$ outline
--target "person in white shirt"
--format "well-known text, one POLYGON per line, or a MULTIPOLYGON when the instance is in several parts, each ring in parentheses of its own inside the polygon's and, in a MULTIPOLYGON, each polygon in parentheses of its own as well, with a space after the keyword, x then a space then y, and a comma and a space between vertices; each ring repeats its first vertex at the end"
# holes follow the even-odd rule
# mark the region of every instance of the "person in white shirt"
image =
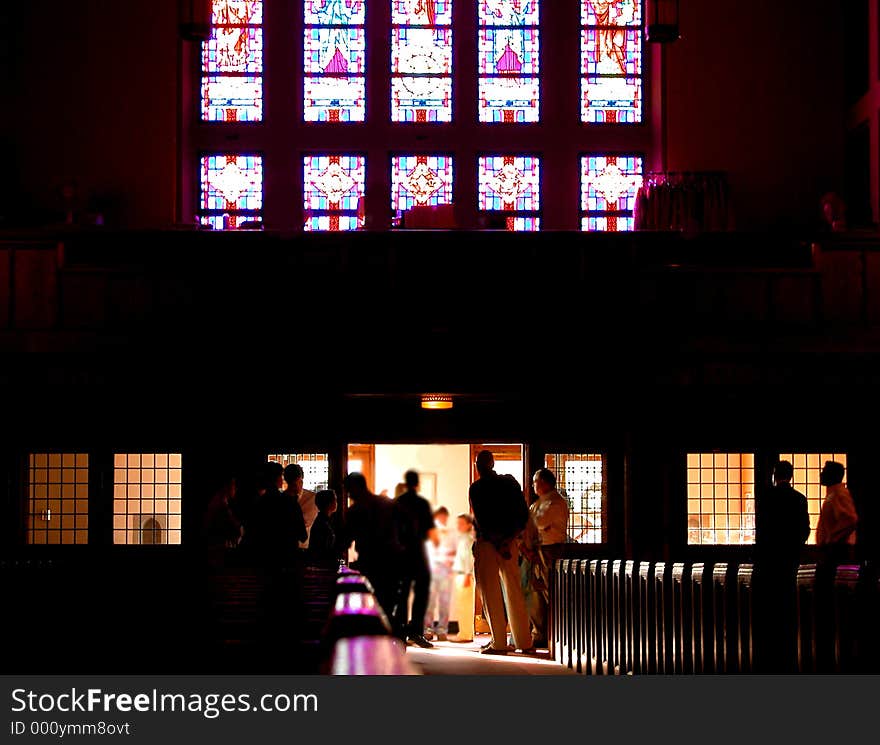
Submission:
POLYGON ((452 589, 452 574, 453 562, 456 554, 457 534, 448 527, 449 510, 441 506, 434 513, 435 531, 427 543, 431 572, 431 584, 427 611, 425 617, 426 638, 429 631, 433 634, 436 623, 436 636, 439 641, 445 641, 447 637, 452 589))
POLYGON ((529 520, 523 538, 523 552, 526 561, 531 561, 531 573, 530 582, 533 592, 529 609, 534 645, 538 647, 546 647, 548 642, 546 625, 552 567, 557 558, 561 557, 562 549, 568 538, 569 502, 557 492, 555 474, 546 467, 535 472, 532 483, 537 498, 529 508, 529 520))
POLYGON ((469 642, 474 640, 475 590, 474 565, 473 547, 475 542, 475 535, 473 527, 473 517, 468 513, 462 513, 457 518, 457 528, 458 532, 456 552, 453 564, 454 582, 454 604, 455 614, 459 629, 456 641, 461 642, 469 642))

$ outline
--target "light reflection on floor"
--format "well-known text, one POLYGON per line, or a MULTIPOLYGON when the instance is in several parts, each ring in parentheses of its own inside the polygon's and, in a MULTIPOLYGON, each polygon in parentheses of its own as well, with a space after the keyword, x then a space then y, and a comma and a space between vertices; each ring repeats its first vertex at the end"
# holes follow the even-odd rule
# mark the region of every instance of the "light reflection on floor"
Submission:
POLYGON ((423 649, 410 645, 407 649, 407 657, 423 674, 436 675, 570 675, 575 673, 551 659, 548 650, 542 650, 533 654, 511 653, 504 655, 492 655, 480 654, 480 648, 489 640, 490 636, 478 634, 474 641, 462 643, 452 641, 440 642, 434 641, 434 649, 423 649))

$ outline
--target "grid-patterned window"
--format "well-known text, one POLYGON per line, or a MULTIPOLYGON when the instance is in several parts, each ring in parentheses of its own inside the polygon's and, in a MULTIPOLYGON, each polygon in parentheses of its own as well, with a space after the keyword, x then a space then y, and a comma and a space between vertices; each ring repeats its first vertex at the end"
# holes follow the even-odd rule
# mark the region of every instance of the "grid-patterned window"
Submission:
POLYGON ((579 543, 605 543, 606 488, 604 456, 600 454, 578 453, 545 454, 545 467, 551 470, 557 478, 557 490, 568 500, 570 509, 569 528, 569 536, 572 541, 579 543))
POLYGON ((182 457, 179 453, 114 454, 114 544, 135 545, 181 544, 182 457))
POLYGON ((613 124, 642 122, 642 33, 641 0, 581 0, 581 118, 582 122, 613 124))
POLYGON ((305 222, 305 231, 339 231, 356 230, 363 226, 363 201, 365 190, 365 157, 353 155, 309 155, 304 158, 304 174, 303 179, 305 222))
POLYGON ((304 120, 324 122, 363 122, 366 115, 365 72, 366 60, 365 3, 361 0, 306 0, 304 7, 304 120))
POLYGON ((453 194, 453 160, 451 156, 419 155, 393 157, 391 178, 392 188, 392 210, 404 212, 414 207, 428 205, 432 206, 452 204, 453 194))
POLYGON ((452 0, 390 0, 392 29, 391 38, 391 120, 403 122, 450 122, 452 114, 452 0))
POLYGON ((507 229, 513 231, 523 231, 538 230, 540 226, 540 158, 532 156, 493 155, 478 158, 478 205, 480 210, 504 212, 507 219, 507 229))
POLYGON ((28 462, 28 484, 29 512, 27 528, 27 540, 29 544, 39 545, 50 544, 86 544, 88 540, 88 453, 31 453, 28 462))
POLYGON ((202 120, 214 122, 250 122, 261 121, 263 117, 263 31, 262 26, 263 0, 212 0, 212 26, 210 38, 202 44, 202 120))
POLYGON ((539 0, 478 0, 478 69, 479 121, 511 123, 538 122, 540 117, 540 59, 539 0))
POLYGON ((754 543, 755 533, 754 494, 754 453, 689 453, 687 457, 688 543, 694 545, 737 545, 754 543))
POLYGON ((285 467, 292 463, 298 463, 304 470, 303 488, 315 492, 327 489, 329 484, 329 457, 327 453, 289 453, 285 454, 267 454, 267 461, 275 461, 285 467))
POLYGON ((792 486, 806 496, 810 520, 811 532, 807 542, 815 545, 816 537, 815 533, 826 491, 820 483, 820 474, 825 461, 835 461, 847 468, 847 455, 843 453, 790 453, 779 455, 779 459, 791 462, 794 470, 792 486))
POLYGON ((581 230, 615 232, 630 231, 634 229, 634 212, 636 196, 642 183, 643 161, 641 157, 629 155, 589 155, 581 158, 581 230))
POLYGON ((245 222, 261 222, 263 202, 263 165, 261 156, 237 154, 207 155, 201 159, 201 222, 218 230, 243 227, 245 222))

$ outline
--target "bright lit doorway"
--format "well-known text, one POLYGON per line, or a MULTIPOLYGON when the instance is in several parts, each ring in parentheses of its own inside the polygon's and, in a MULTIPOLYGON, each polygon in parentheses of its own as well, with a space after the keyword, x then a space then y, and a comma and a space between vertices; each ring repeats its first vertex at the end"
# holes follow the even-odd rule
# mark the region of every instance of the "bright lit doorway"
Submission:
POLYGON ((372 492, 394 498, 396 486, 401 483, 407 470, 414 469, 420 473, 420 492, 435 508, 445 506, 453 516, 469 510, 468 489, 476 477, 473 465, 477 453, 484 449, 490 450, 495 457, 496 471, 500 474, 511 474, 523 488, 527 484, 525 471, 526 455, 523 443, 472 443, 410 444, 355 443, 348 446, 346 473, 357 472, 363 473, 372 492))

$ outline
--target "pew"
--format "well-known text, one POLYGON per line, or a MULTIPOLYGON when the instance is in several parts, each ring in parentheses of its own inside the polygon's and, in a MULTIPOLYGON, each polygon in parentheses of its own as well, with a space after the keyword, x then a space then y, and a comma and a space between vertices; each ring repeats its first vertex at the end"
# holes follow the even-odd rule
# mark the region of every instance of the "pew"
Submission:
POLYGON ((736 616, 737 620, 737 657, 738 671, 742 673, 754 673, 754 646, 753 639, 754 617, 753 586, 753 567, 749 564, 739 565, 737 572, 736 616))
POLYGON ((632 560, 626 560, 624 568, 625 620, 625 636, 626 640, 624 662, 624 671, 628 674, 636 674, 640 673, 639 664, 638 643, 640 636, 640 630, 638 596, 638 582, 637 563, 632 560))
POLYGON ((689 674, 693 672, 692 612, 691 607, 691 585, 690 581, 691 567, 687 564, 679 562, 673 564, 671 572, 672 638, 672 672, 676 674, 689 674))
POLYGON ((420 674, 412 663, 407 659, 403 643, 398 639, 387 636, 355 636, 340 639, 335 643, 330 668, 330 675, 416 675, 420 674))
POLYGON ((691 570, 691 618, 692 664, 694 674, 700 674, 712 672, 713 666, 712 662, 714 641, 714 630, 711 623, 712 614, 711 605, 712 598, 711 587, 713 572, 709 565, 700 562, 692 565, 691 570))
POLYGON ((336 598, 324 636, 330 641, 335 641, 342 638, 357 636, 382 636, 391 634, 391 626, 384 612, 373 594, 355 592, 339 594, 336 598))
POLYGON ((642 674, 653 674, 657 672, 657 660, 656 649, 654 644, 656 619, 654 613, 653 566, 651 562, 639 562, 639 603, 640 615, 639 666, 642 674))
POLYGON ((573 631, 573 642, 574 666, 577 672, 588 674, 592 673, 592 655, 591 646, 593 622, 592 593, 590 578, 591 570, 591 562, 587 560, 579 560, 574 563, 575 596, 578 610, 573 631))

